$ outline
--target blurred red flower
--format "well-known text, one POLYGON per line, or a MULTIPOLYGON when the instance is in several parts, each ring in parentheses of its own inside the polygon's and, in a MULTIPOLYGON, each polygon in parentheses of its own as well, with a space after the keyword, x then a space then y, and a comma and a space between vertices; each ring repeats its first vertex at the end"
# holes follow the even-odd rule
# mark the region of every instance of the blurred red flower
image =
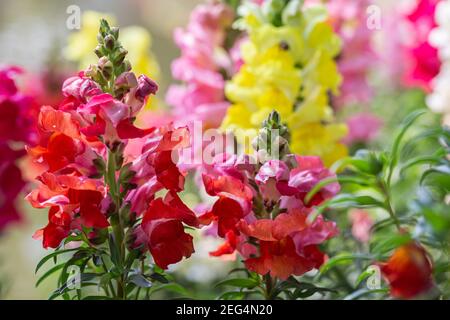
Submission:
POLYGON ((403 299, 409 299, 426 292, 433 287, 432 272, 432 264, 425 249, 418 243, 413 242, 406 245, 399 247, 393 254, 386 263, 381 264, 381 270, 384 276, 390 285, 392 296, 403 299))

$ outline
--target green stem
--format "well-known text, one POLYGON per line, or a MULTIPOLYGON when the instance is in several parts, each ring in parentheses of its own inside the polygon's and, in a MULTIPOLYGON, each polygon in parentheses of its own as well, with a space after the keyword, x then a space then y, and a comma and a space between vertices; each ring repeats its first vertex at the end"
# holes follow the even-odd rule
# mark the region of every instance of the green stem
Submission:
POLYGON ((394 222, 398 230, 401 231, 401 225, 399 220, 396 215, 396 214, 392 205, 391 194, 389 188, 389 186, 383 181, 379 181, 379 185, 381 190, 385 197, 385 208, 388 212, 391 218, 394 222))
MULTIPOLYGON (((119 246, 119 257, 122 267, 125 260, 125 256, 124 229, 119 212, 122 204, 122 201, 120 195, 120 187, 116 179, 116 173, 118 170, 116 163, 116 157, 115 153, 108 149, 108 168, 106 176, 106 181, 109 186, 110 190, 110 194, 115 204, 115 211, 111 220, 111 224, 113 233, 114 234, 115 244, 119 246)), ((124 271, 122 271, 122 275, 117 281, 117 294, 119 298, 126 300, 126 291, 125 289, 126 275, 124 271)))
POLYGON ((339 268, 335 268, 334 271, 335 274, 337 278, 342 284, 349 293, 353 292, 354 290, 353 286, 351 285, 347 278, 342 272, 339 268))
MULTIPOLYGON (((115 289, 110 279, 108 282, 109 289, 111 290, 105 290, 107 295, 110 296, 110 291, 112 295, 118 296, 115 291, 115 289)), ((106 265, 105 261, 103 257, 101 257, 102 262, 102 266, 106 274, 107 273, 109 272, 106 265)), ((107 289, 106 287, 105 289, 107 289)))
POLYGON ((265 292, 265 299, 268 300, 273 300, 274 297, 273 296, 274 282, 270 274, 269 273, 265 275, 264 274, 265 292))

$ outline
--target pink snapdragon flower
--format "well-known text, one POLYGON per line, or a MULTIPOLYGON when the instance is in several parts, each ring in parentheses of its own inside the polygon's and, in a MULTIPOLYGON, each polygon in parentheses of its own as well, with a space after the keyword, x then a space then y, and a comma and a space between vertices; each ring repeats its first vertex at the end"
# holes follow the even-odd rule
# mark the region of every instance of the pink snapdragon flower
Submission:
POLYGON ((225 39, 225 31, 231 24, 233 20, 233 13, 229 7, 219 2, 213 1, 200 5, 192 12, 188 26, 184 29, 178 28, 174 34, 175 42, 181 51, 181 57, 175 60, 172 65, 172 73, 175 79, 182 81, 183 85, 173 85, 169 88, 166 99, 168 104, 174 107, 173 113, 180 123, 184 125, 196 120, 201 120, 206 128, 215 128, 219 126, 229 105, 224 96, 225 79, 221 71, 231 69, 231 63, 228 54, 223 47, 225 39))

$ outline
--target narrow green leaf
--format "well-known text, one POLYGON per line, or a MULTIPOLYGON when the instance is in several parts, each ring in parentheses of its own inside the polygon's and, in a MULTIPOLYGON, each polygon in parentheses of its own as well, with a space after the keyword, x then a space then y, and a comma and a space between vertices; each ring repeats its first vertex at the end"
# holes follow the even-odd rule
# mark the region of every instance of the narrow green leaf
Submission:
POLYGON ((105 296, 87 296, 83 298, 81 299, 83 300, 114 300, 113 298, 105 296))
POLYGON ((40 260, 36 267, 35 272, 36 274, 40 268, 49 260, 61 254, 67 253, 68 252, 72 252, 77 250, 80 248, 75 248, 73 249, 68 249, 56 251, 46 256, 40 260))
POLYGON ((389 290, 385 288, 379 289, 369 290, 371 289, 365 289, 365 288, 356 291, 349 295, 344 298, 344 300, 355 300, 363 297, 368 295, 380 293, 378 294, 386 294, 390 291, 389 290))
POLYGON ((395 234, 387 237, 385 237, 381 239, 377 239, 373 240, 375 241, 372 245, 371 252, 377 254, 384 254, 393 250, 412 241, 411 235, 407 234, 395 234))
POLYGON ((118 250, 119 250, 115 242, 115 239, 113 234, 110 234, 109 237, 109 245, 111 256, 111 260, 114 264, 114 265, 120 269, 122 269, 122 262, 120 258, 120 254, 118 250))
POLYGON ((35 285, 36 288, 47 278, 55 272, 63 268, 65 264, 66 263, 62 263, 56 266, 55 266, 43 274, 37 281, 35 285))
POLYGON ((445 151, 441 149, 433 155, 429 156, 422 156, 411 159, 403 165, 402 166, 400 172, 401 177, 408 169, 418 165, 430 164, 430 165, 439 163, 440 160, 446 155, 445 151))
POLYGON ((330 270, 335 267, 339 265, 343 265, 348 264, 355 260, 374 260, 373 256, 357 254, 343 253, 329 259, 320 269, 320 273, 323 274, 327 273, 330 270))
POLYGON ((359 275, 355 283, 355 287, 357 287, 365 280, 373 275, 374 275, 375 271, 374 269, 369 269, 371 268, 367 269, 359 275))
POLYGON ((141 288, 149 288, 153 286, 152 282, 147 279, 141 274, 134 274, 129 276, 129 281, 141 288))
POLYGON ((414 112, 407 117, 403 122, 401 126, 401 129, 399 133, 395 138, 391 153, 391 160, 389 164, 389 171, 387 181, 388 186, 390 186, 390 183, 394 169, 398 162, 400 145, 403 138, 408 130, 420 116, 424 115, 427 111, 421 110, 414 112))
POLYGON ((241 279, 238 278, 234 279, 230 279, 224 280, 218 283, 217 283, 215 287, 224 286, 230 286, 242 288, 246 288, 251 289, 259 285, 259 284, 256 280, 252 279, 241 279))
POLYGON ((219 297, 218 300, 244 300, 246 296, 246 293, 239 291, 236 291, 232 292, 226 292, 219 297))

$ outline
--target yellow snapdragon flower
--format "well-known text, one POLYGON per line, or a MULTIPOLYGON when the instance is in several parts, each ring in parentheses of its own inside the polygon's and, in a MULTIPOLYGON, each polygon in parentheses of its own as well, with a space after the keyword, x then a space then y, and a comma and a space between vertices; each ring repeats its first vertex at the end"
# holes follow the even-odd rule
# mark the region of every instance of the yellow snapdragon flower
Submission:
MULTIPOLYGON (((85 11, 82 17, 82 25, 80 30, 69 35, 68 44, 64 50, 64 54, 68 60, 73 61, 78 63, 80 69, 84 69, 91 64, 95 64, 98 60, 93 50, 97 44, 97 36, 101 18, 108 20, 112 25, 116 24, 116 20, 113 15, 92 11, 85 11)), ((131 26, 120 29, 120 40, 123 46, 128 52, 127 58, 131 63, 133 67, 133 71, 138 75, 144 74, 158 82, 160 79, 160 67, 154 55, 151 50, 152 44, 152 38, 149 32, 144 28, 137 26, 131 26)), ((150 98, 148 107, 154 107, 158 100, 150 98)))
MULTIPOLYGON (((254 6, 247 10, 240 10, 245 14, 237 24, 247 31, 249 39, 241 48, 244 64, 241 69, 226 86, 226 97, 233 102, 222 124, 222 129, 257 129, 272 110, 276 109, 291 131, 291 148, 293 152, 302 155, 319 155, 327 166, 347 155, 347 148, 340 142, 347 134, 347 127, 343 124, 335 124, 333 111, 329 105, 329 92, 337 94, 342 81, 335 60, 341 49, 341 42, 327 22, 327 11, 321 6, 306 8, 298 12, 299 16, 280 26, 275 26, 264 17, 264 12, 258 7, 254 6)), ((238 141, 242 143, 244 138, 237 135, 238 141)))

